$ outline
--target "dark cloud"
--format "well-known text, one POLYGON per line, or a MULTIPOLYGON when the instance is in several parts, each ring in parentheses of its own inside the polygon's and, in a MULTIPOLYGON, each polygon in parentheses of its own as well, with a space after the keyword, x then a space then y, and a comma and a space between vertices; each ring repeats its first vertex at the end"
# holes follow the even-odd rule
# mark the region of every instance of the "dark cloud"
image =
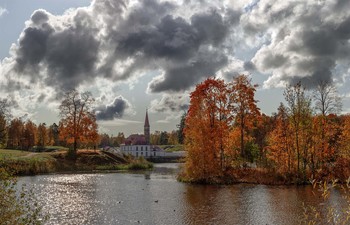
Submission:
POLYGON ((42 82, 46 85, 55 88, 57 92, 65 91, 77 88, 82 84, 93 82, 98 75, 115 81, 124 80, 136 74, 151 70, 157 70, 164 71, 164 77, 150 84, 148 89, 152 92, 173 91, 185 90, 198 82, 204 77, 211 76, 227 65, 228 61, 225 51, 227 47, 226 43, 233 26, 238 23, 241 13, 230 9, 215 8, 205 3, 200 11, 196 10, 186 16, 177 13, 187 6, 175 3, 152 0, 145 0, 130 6, 128 1, 118 0, 95 0, 89 7, 68 11, 62 17, 57 17, 43 10, 36 10, 27 23, 15 48, 14 61, 15 59, 14 71, 29 78, 32 83, 42 82))
POLYGON ((189 106, 189 99, 186 98, 186 95, 180 95, 176 94, 172 95, 168 94, 165 94, 160 100, 156 100, 152 101, 151 106, 151 110, 157 112, 176 112, 187 111, 187 110, 189 106))
POLYGON ((16 70, 30 77, 32 82, 36 83, 38 79, 42 79, 46 85, 57 88, 55 90, 64 91, 71 90, 77 87, 79 84, 93 80, 96 74, 94 72, 95 64, 98 60, 97 53, 98 55, 99 42, 95 36, 95 30, 91 23, 91 19, 87 13, 83 10, 78 10, 73 17, 73 24, 62 29, 55 28, 48 22, 49 14, 43 10, 39 10, 34 12, 31 18, 33 23, 24 30, 21 38, 19 41, 16 53, 16 70), (44 80, 40 75, 39 71, 43 65, 47 70, 47 75, 44 80))
POLYGON ((46 97, 47 97, 46 94, 42 94, 37 98, 37 102, 43 102, 46 97))
POLYGON ((250 61, 245 61, 243 65, 244 70, 251 71, 255 71, 256 69, 255 64, 250 61))
POLYGON ((150 92, 155 92, 176 91, 182 91, 187 89, 198 82, 202 78, 213 76, 219 69, 227 65, 228 61, 227 56, 216 52, 205 52, 194 61, 191 61, 185 64, 172 67, 166 69, 164 76, 153 79, 148 88, 150 92))
POLYGON ((116 118, 122 118, 126 109, 127 109, 131 106, 130 105, 126 99, 125 99, 121 96, 117 97, 116 97, 112 103, 108 105, 104 106, 101 106, 96 109, 96 116, 97 120, 112 120, 116 118))

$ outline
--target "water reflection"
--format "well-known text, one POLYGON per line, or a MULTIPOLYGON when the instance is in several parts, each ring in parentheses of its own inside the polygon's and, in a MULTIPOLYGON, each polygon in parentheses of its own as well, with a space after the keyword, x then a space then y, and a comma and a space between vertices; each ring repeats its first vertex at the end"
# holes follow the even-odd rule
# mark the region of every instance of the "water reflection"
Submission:
MULTIPOLYGON (((19 178, 19 184, 31 184, 38 198, 44 206, 44 210, 50 214, 49 224, 193 224, 299 224, 298 217, 303 214, 302 201, 319 208, 321 201, 320 195, 314 195, 311 187, 280 187, 242 184, 230 186, 200 185, 190 185, 177 182, 175 178, 179 166, 175 164, 156 164, 154 171, 150 172, 97 174, 66 174, 23 177, 19 178)), ((343 195, 339 190, 326 204, 333 205, 340 211, 344 206, 343 195)))

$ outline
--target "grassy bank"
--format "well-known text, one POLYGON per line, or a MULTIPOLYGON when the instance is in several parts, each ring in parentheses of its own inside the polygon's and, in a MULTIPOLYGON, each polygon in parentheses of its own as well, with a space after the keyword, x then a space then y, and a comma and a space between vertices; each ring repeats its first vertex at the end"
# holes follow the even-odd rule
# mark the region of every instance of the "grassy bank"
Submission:
POLYGON ((182 145, 159 145, 159 147, 163 149, 167 152, 173 152, 180 151, 184 151, 184 146, 182 145))
POLYGON ((67 150, 62 150, 55 152, 46 152, 40 153, 15 150, 4 150, 0 149, 0 166, 18 175, 30 175, 47 173, 60 172, 96 171, 103 170, 138 170, 151 169, 154 165, 143 159, 138 159, 119 157, 105 152, 89 150, 79 150, 77 153, 77 157, 74 161, 67 156, 67 150))

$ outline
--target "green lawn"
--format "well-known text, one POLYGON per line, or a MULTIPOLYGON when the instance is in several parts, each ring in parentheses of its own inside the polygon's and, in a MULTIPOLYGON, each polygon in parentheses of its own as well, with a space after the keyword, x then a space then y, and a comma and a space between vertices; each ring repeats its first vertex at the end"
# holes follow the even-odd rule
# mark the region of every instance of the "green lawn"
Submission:
POLYGON ((6 168, 10 171, 15 174, 31 175, 32 174, 45 173, 52 172, 55 170, 55 166, 56 161, 52 154, 48 153, 38 153, 16 150, 0 149, 0 167, 6 168))
POLYGON ((168 152, 182 151, 184 150, 183 145, 160 145, 159 147, 163 149, 168 152))
POLYGON ((26 156, 32 152, 30 152, 18 150, 2 149, 0 149, 0 158, 16 158, 26 156))

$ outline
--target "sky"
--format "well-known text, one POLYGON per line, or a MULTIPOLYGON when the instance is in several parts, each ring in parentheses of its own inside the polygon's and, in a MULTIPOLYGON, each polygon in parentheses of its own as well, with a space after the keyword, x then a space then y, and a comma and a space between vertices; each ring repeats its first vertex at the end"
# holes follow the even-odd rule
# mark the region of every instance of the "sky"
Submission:
POLYGON ((350 1, 346 0, 220 0, 97 0, 93 1, 83 0, 0 0, 0 96, 11 103, 12 115, 40 123, 59 123, 58 109, 63 93, 73 89, 83 92, 90 91, 94 97, 100 131, 115 135, 120 131, 126 134, 142 133, 145 113, 148 108, 151 132, 175 130, 182 114, 188 108, 190 92, 194 90, 195 85, 212 76, 229 81, 239 74, 249 74, 253 83, 259 84, 256 94, 258 105, 263 113, 271 115, 283 101, 283 91, 287 85, 300 81, 311 91, 320 80, 334 83, 343 101, 342 113, 350 113, 350 13, 350 1))

